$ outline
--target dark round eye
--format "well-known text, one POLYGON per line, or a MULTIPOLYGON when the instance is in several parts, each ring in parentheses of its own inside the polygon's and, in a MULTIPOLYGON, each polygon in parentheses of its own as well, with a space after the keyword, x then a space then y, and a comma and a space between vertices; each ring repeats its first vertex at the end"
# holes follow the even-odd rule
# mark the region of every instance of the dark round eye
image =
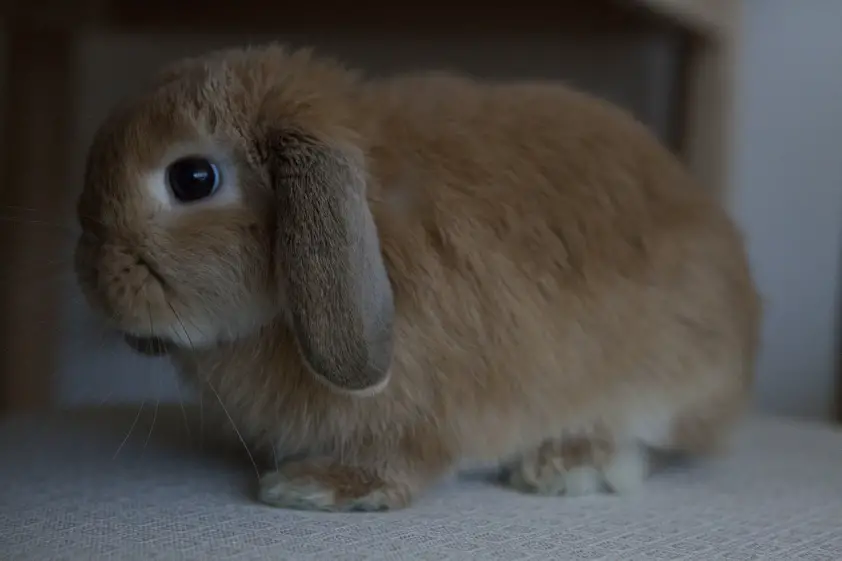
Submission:
POLYGON ((214 193, 220 184, 220 176, 217 166, 206 158, 192 156, 179 159, 169 165, 166 171, 167 182, 175 197, 182 202, 189 202, 198 200, 208 197, 214 193))

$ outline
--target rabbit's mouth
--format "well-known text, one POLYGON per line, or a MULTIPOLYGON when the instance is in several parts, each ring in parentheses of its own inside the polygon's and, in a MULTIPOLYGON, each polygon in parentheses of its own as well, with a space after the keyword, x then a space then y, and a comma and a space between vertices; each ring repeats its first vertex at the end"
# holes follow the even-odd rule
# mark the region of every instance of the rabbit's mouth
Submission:
POLYGON ((162 356, 168 353, 168 343, 163 340, 156 337, 141 337, 125 334, 124 339, 129 346, 138 353, 150 356, 162 356))

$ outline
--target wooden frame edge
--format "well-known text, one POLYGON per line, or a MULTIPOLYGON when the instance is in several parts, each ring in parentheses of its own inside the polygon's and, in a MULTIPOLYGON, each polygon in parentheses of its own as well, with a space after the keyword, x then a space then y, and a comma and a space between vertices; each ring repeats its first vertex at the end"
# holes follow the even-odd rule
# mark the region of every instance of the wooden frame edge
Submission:
POLYGON ((0 296, 3 312, 0 316, 0 332, 5 349, 0 359, 0 412, 47 409, 52 405, 54 386, 54 360, 59 351, 58 334, 61 318, 61 300, 57 283, 46 275, 56 276, 56 267, 48 265, 60 259, 61 241, 52 225, 63 224, 62 208, 68 186, 67 165, 69 136, 72 116, 73 43, 70 31, 10 25, 6 49, 8 79, 5 103, 6 121, 4 181, 0 187, 0 202, 8 219, 0 222, 0 259, 6 271, 6 284, 0 296), (27 209, 37 209, 36 215, 27 209))
POLYGON ((634 0, 639 4, 662 16, 666 17, 682 27, 701 36, 709 36, 729 35, 735 29, 734 12, 734 4, 740 0, 634 0))
POLYGON ((731 22, 728 27, 719 27, 716 33, 689 36, 683 71, 683 91, 680 116, 682 155, 691 172, 702 186, 712 190, 728 205, 732 193, 731 176, 731 160, 733 131, 735 52, 738 39, 736 31, 740 10, 735 2, 724 4, 718 16, 731 22))

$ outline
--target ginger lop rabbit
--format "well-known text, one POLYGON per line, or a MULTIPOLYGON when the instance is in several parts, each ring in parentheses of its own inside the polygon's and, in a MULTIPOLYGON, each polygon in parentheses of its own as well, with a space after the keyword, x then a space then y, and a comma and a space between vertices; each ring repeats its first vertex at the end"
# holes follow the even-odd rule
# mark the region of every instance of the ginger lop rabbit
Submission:
POLYGON ((492 83, 438 72, 373 79, 309 51, 267 45, 220 51, 181 61, 162 71, 151 86, 114 110, 92 142, 78 212, 83 231, 76 250, 77 277, 92 308, 133 341, 160 340, 181 375, 211 396, 252 451, 273 451, 280 462, 260 477, 260 501, 282 507, 335 511, 380 510, 407 507, 424 489, 468 462, 493 462, 511 486, 530 493, 565 494, 636 490, 648 475, 653 450, 702 455, 718 451, 746 404, 751 389, 761 310, 740 235, 720 203, 639 123, 621 109, 555 82, 492 83))

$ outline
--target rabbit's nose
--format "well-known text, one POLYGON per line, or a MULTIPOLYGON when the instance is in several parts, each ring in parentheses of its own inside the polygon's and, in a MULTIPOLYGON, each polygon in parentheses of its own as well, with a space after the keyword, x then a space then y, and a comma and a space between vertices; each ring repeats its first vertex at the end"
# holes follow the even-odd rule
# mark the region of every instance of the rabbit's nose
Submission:
POLYGON ((133 327, 141 323, 145 324, 149 322, 148 316, 151 310, 157 309, 165 297, 160 276, 144 257, 120 245, 108 243, 100 247, 97 263, 97 287, 117 321, 133 327))

